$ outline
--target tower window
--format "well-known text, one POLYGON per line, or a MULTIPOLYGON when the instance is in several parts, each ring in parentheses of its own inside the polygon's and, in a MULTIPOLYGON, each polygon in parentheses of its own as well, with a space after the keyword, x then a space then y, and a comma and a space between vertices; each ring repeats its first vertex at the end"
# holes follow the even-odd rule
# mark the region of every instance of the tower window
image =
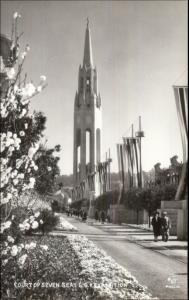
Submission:
POLYGON ((90 77, 87 77, 86 82, 86 91, 89 92, 90 92, 90 77))

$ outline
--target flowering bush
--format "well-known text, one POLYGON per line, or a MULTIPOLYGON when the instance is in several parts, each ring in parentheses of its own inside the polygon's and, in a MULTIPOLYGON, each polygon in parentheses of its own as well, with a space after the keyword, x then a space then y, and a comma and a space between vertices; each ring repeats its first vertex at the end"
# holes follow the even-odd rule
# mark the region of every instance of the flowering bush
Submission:
MULTIPOLYGON (((1 166, 0 171, 1 222, 1 231, 2 275, 3 280, 8 283, 11 279, 16 277, 18 269, 23 266, 29 258, 28 251, 32 250, 36 247, 40 248, 40 245, 32 244, 24 244, 23 236, 26 232, 38 230, 43 221, 36 212, 33 212, 31 203, 32 195, 31 191, 35 186, 36 177, 38 169, 36 162, 36 154, 39 148, 39 142, 43 135, 42 133, 45 128, 46 117, 40 112, 29 113, 29 107, 31 98, 42 91, 46 85, 46 78, 44 75, 40 76, 39 85, 34 85, 33 81, 27 81, 27 75, 22 78, 23 65, 30 49, 28 44, 22 54, 19 49, 19 37, 17 32, 18 24, 18 20, 21 16, 14 12, 13 21, 12 39, 10 40, 1 36, 1 42, 5 44, 6 48, 5 52, 1 47, 0 66, 0 88, 1 104, 0 109, 1 115, 0 138, 0 162, 1 166), (23 203, 27 197, 25 197, 28 191, 28 203, 23 203)), ((3 291, 8 298, 11 297, 9 289, 3 291)), ((43 245, 42 251, 47 251, 47 246, 43 245)))
POLYGON ((43 221, 41 217, 41 214, 38 210, 38 212, 30 214, 27 219, 24 219, 23 222, 19 223, 19 228, 21 232, 28 235, 35 231, 39 230, 41 224, 42 226, 43 222, 43 221))
POLYGON ((1 83, 0 87, 1 103, 0 112, 1 110, 1 122, 0 141, 1 145, 0 154, 0 161, 1 165, 0 174, 1 180, 0 184, 1 202, 1 206, 3 206, 3 210, 4 215, 1 215, 1 218, 7 219, 12 208, 17 205, 19 197, 23 191, 34 188, 35 182, 35 174, 38 169, 38 167, 35 162, 35 154, 39 147, 39 141, 42 136, 42 132, 44 129, 45 118, 42 113, 29 114, 29 109, 30 99, 41 91, 45 86, 45 76, 41 76, 38 86, 36 86, 31 82, 26 82, 27 76, 23 80, 21 77, 21 73, 25 59, 30 49, 28 45, 25 48, 24 52, 19 53, 19 48, 17 32, 17 21, 20 16, 17 12, 14 16, 13 28, 15 31, 15 38, 11 40, 10 51, 8 58, 6 57, 7 53, 2 53, 1 62, 1 83))
POLYGON ((85 282, 86 280, 85 275, 80 274, 82 269, 78 257, 72 248, 67 238, 63 237, 53 237, 45 236, 43 237, 27 238, 23 244, 21 249, 25 249, 25 253, 23 255, 21 250, 15 247, 12 250, 13 255, 10 260, 4 263, 2 267, 3 279, 1 286, 2 299, 12 298, 25 300, 40 299, 44 300, 49 299, 55 300, 60 299, 99 299, 92 289, 85 286, 85 282), (15 256, 14 254, 20 252, 15 256))
POLYGON ((21 244, 12 246, 10 241, 7 248, 6 252, 2 250, 2 258, 3 258, 1 273, 3 279, 1 287, 2 299, 11 297, 15 297, 21 299, 25 299, 20 296, 25 293, 26 289, 17 290, 15 284, 17 282, 19 282, 25 279, 30 282, 34 282, 40 278, 37 276, 41 276, 40 271, 38 271, 39 265, 42 267, 41 272, 43 272, 45 268, 44 263, 48 258, 49 254, 48 253, 48 246, 42 243, 37 242, 33 240, 28 240, 24 239, 21 244), (7 257, 7 253, 9 253, 9 259, 4 259, 7 257))

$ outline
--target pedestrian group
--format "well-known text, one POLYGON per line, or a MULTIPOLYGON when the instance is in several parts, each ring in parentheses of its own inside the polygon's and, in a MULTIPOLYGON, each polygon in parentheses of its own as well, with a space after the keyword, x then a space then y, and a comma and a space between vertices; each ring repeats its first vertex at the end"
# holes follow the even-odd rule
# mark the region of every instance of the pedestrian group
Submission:
POLYGON ((154 236, 154 241, 157 242, 158 240, 158 236, 162 235, 162 240, 165 242, 167 242, 169 238, 169 231, 171 227, 171 223, 169 217, 167 216, 167 212, 163 212, 162 215, 162 217, 159 216, 159 212, 157 211, 156 211, 152 219, 152 224, 154 236))

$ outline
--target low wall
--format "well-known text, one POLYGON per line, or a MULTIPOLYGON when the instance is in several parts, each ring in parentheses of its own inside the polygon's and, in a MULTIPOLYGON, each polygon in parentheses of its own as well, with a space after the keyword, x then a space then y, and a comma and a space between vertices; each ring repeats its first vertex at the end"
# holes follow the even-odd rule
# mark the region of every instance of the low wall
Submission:
MULTIPOLYGON (((116 223, 124 223, 133 224, 137 224, 137 214, 136 210, 127 209, 124 205, 110 205, 110 218, 111 222, 116 223)), ((138 224, 148 224, 148 214, 146 210, 142 210, 138 212, 138 224)))
POLYGON ((118 224, 125 223, 126 217, 126 213, 127 213, 125 208, 124 205, 118 204, 120 205, 110 205, 110 219, 112 223, 118 224))

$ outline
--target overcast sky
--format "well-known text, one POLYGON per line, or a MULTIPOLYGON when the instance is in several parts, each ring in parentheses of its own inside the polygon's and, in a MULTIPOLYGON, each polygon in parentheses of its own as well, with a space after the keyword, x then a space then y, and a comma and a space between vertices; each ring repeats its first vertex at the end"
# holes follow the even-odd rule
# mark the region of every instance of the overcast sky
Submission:
POLYGON ((60 167, 63 174, 70 174, 73 170, 73 118, 74 98, 77 86, 79 64, 83 62, 84 40, 87 16, 89 18, 92 38, 93 59, 98 71, 99 89, 102 101, 102 119, 103 123, 102 136, 102 156, 110 147, 113 159, 112 171, 117 171, 116 143, 121 142, 123 134, 129 134, 128 130, 133 122, 136 129, 138 115, 142 116, 142 126, 145 133, 142 150, 143 160, 143 169, 149 171, 157 162, 161 162, 162 167, 168 167, 170 163, 170 157, 177 154, 182 161, 182 151, 181 140, 172 85, 181 77, 187 66, 187 1, 156 1, 151 1, 1 1, 1 32, 10 37, 12 17, 13 12, 17 11, 23 16, 18 25, 20 32, 25 31, 21 41, 22 48, 28 43, 31 49, 24 66, 29 78, 37 84, 40 75, 47 75, 48 86, 39 96, 32 98, 32 109, 43 111, 47 117, 47 127, 45 133, 48 139, 48 145, 62 144, 60 167))

